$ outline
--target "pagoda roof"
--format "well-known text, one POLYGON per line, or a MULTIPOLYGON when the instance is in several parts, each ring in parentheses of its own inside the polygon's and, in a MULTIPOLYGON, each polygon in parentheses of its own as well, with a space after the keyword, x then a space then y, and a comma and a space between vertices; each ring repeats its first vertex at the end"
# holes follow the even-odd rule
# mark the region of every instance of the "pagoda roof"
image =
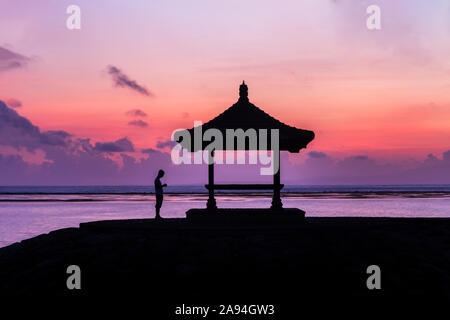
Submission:
MULTIPOLYGON (((279 129, 279 151, 288 151, 294 153, 298 153, 302 148, 306 148, 309 143, 314 139, 315 135, 313 131, 301 129, 288 125, 276 119, 250 102, 248 98, 248 88, 244 81, 240 88, 240 97, 237 102, 220 114, 211 120, 201 125, 203 134, 207 129, 217 129, 223 134, 223 145, 226 146, 226 129, 232 129, 234 130, 241 129, 245 131, 249 129, 255 129, 258 133, 260 129, 267 129, 268 143, 267 149, 272 149, 270 139, 271 134, 270 129, 279 129)), ((183 147, 189 151, 199 151, 198 147, 194 146, 194 139, 192 137, 190 145, 182 141, 178 141, 183 147)), ((194 130, 199 128, 197 127, 186 130, 194 137, 194 130)), ((212 142, 204 141, 202 145, 203 150, 212 142)), ((244 150, 250 150, 247 142, 244 150)), ((235 142, 234 144, 234 150, 239 150, 235 142)))

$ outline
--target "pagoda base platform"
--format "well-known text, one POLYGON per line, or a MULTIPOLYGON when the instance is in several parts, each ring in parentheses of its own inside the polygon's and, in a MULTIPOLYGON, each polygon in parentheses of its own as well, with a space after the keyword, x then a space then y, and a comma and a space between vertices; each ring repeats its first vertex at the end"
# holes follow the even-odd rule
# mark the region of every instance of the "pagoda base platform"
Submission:
POLYGON ((212 222, 224 222, 263 223, 303 223, 305 220, 305 213, 302 209, 294 208, 273 209, 267 208, 221 208, 210 210, 212 209, 191 209, 186 212, 186 218, 191 221, 212 222))

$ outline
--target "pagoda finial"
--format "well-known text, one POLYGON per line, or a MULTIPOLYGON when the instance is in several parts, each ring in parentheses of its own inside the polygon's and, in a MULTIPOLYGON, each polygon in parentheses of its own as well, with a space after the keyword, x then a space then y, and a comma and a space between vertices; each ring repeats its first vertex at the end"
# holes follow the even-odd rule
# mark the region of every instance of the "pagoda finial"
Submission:
POLYGON ((243 81, 239 88, 239 94, 240 98, 238 99, 248 101, 248 88, 244 81, 243 81))

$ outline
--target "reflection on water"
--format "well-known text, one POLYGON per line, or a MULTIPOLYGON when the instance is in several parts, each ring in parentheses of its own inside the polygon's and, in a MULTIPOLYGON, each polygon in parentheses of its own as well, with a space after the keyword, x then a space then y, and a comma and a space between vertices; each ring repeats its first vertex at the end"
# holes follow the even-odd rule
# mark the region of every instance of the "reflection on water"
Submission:
MULTIPOLYGON (((77 227, 82 222, 111 219, 150 218, 154 217, 154 205, 153 196, 145 195, 91 195, 76 195, 8 195, 10 201, 0 201, 0 247, 57 229, 69 227, 77 227)), ((417 196, 401 195, 396 194, 390 195, 375 194, 371 196, 349 196, 344 193, 326 197, 291 194, 287 194, 283 199, 284 207, 296 207, 305 210, 307 216, 366 217, 450 217, 450 197, 438 195, 417 196)), ((161 213, 164 218, 182 218, 189 208, 201 208, 206 206, 206 194, 187 194, 185 195, 166 195, 165 200, 161 213)), ((270 207, 271 198, 260 194, 256 197, 229 195, 221 195, 217 197, 218 206, 227 208, 238 207, 270 207)), ((2 195, 1 199, 5 200, 6 195, 2 195)))

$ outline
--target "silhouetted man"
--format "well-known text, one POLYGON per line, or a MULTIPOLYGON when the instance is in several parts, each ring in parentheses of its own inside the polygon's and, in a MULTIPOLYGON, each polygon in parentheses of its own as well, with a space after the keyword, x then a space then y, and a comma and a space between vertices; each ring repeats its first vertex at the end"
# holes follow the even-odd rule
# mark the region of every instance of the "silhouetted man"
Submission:
POLYGON ((166 185, 168 184, 162 184, 160 180, 164 175, 166 173, 162 170, 159 170, 157 177, 156 177, 154 182, 155 190, 156 202, 155 206, 156 210, 156 214, 155 219, 161 219, 160 213, 160 209, 162 205, 163 201, 163 188, 168 186, 166 185))

